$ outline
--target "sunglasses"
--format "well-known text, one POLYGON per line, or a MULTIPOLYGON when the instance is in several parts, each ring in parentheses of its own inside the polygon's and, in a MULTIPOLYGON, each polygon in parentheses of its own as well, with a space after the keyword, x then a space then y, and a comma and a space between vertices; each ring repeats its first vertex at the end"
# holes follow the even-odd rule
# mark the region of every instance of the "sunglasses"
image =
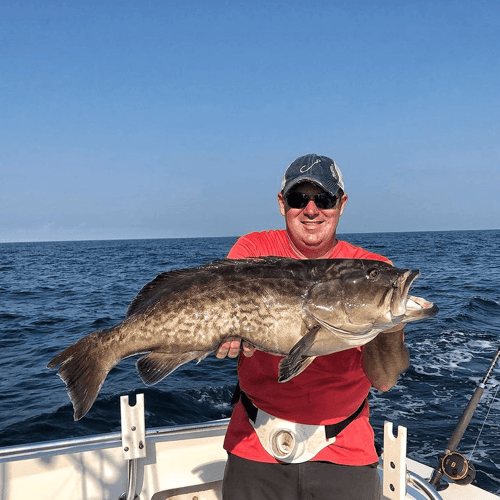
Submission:
POLYGON ((286 202, 290 208, 298 209, 302 209, 306 207, 310 200, 314 202, 317 208, 321 210, 334 208, 337 204, 338 198, 336 195, 331 195, 327 193, 313 194, 306 194, 298 192, 292 192, 285 197, 286 202))

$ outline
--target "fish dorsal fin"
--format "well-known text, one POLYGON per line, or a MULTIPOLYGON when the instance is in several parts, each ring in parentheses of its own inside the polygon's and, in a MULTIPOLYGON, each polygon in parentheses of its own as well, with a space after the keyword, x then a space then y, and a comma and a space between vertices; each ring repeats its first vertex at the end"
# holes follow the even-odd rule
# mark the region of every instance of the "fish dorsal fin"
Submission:
POLYGON ((199 268, 185 269, 166 272, 160 274, 142 288, 130 304, 126 316, 128 317, 144 309, 161 297, 172 293, 176 293, 189 287, 192 283, 192 279, 196 277, 199 273, 199 268))
POLYGON ((316 325, 309 330, 304 337, 293 346, 288 355, 281 360, 279 364, 279 371, 278 382, 286 382, 303 372, 311 363, 316 357, 308 355, 318 333, 320 326, 316 325))
POLYGON ((141 289, 128 308, 126 316, 129 317, 144 310, 161 298, 183 291, 195 284, 202 284, 210 282, 219 277, 230 275, 233 280, 248 279, 250 275, 248 274, 249 268, 253 268, 255 273, 265 274, 269 277, 273 277, 273 272, 282 273, 281 265, 294 264, 297 260, 279 257, 259 257, 252 259, 226 259, 218 260, 201 267, 169 271, 160 274, 141 289), (239 271, 242 271, 240 279, 239 271))

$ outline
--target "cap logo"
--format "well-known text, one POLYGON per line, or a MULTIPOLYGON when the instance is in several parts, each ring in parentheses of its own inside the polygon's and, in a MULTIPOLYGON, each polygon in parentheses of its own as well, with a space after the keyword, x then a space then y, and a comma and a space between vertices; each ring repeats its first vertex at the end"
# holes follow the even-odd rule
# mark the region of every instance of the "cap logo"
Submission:
POLYGON ((344 190, 344 185, 341 171, 340 170, 334 161, 333 163, 330 167, 331 172, 333 176, 333 177, 337 179, 338 186, 343 190, 344 190))
POLYGON ((320 159, 316 159, 311 165, 304 165, 299 169, 300 173, 304 173, 310 170, 316 164, 321 162, 321 160, 320 159))

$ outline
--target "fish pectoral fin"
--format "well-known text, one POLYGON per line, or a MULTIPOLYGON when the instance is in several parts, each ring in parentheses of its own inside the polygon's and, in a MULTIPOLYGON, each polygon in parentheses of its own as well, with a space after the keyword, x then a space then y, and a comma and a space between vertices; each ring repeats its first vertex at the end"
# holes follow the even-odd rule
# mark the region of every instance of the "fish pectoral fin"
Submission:
POLYGON ((309 330, 304 337, 293 346, 288 355, 281 360, 279 364, 278 381, 279 383, 286 382, 303 372, 312 362, 316 357, 307 355, 315 341, 317 333, 320 329, 320 325, 316 325, 309 330))
POLYGON ((137 370, 141 378, 146 385, 153 385, 157 383, 167 376, 180 366, 190 361, 195 359, 199 362, 205 358, 210 353, 205 351, 195 351, 184 353, 180 353, 172 354, 154 351, 139 359, 136 364, 137 370))
POLYGON ((279 368, 279 373, 278 382, 282 383, 286 382, 290 380, 304 371, 312 362, 315 358, 315 356, 310 357, 304 356, 297 359, 290 359, 290 356, 287 356, 280 361, 279 368))

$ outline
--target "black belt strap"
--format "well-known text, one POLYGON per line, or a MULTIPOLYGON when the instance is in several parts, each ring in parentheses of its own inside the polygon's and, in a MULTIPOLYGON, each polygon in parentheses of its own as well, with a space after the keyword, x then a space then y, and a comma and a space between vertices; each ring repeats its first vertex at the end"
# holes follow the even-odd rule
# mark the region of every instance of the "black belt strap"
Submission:
POLYGON ((357 418, 362 411, 365 405, 367 400, 365 398, 358 409, 350 416, 342 421, 335 424, 330 424, 325 426, 326 439, 329 439, 337 436, 341 432, 353 421, 357 418))
MULTIPOLYGON (((350 416, 338 423, 324 426, 325 430, 326 438, 330 439, 337 436, 341 432, 353 421, 357 418, 362 411, 366 403, 366 399, 364 399, 359 408, 350 416)), ((238 383, 232 398, 231 404, 236 404, 240 399, 250 420, 255 423, 257 415, 258 409, 251 401, 249 397, 242 391, 238 383)))

